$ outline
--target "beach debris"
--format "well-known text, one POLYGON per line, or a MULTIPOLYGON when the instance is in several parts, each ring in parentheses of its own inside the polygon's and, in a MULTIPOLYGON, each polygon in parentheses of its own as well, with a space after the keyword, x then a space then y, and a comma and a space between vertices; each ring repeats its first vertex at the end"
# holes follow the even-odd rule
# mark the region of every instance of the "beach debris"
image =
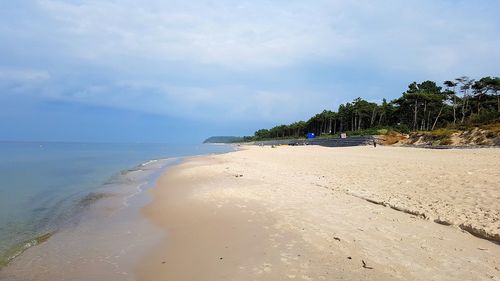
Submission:
POLYGON ((162 261, 162 264, 165 264, 166 262, 167 261, 162 261))
POLYGON ((479 247, 476 249, 483 251, 487 250, 489 249, 483 248, 479 248, 479 247))
POLYGON ((363 268, 368 269, 373 269, 373 267, 371 267, 367 266, 364 260, 362 260, 363 268))
POLYGON ((219 260, 223 260, 223 257, 220 257, 219 260))
POLYGON ((334 235, 333 239, 338 241, 342 241, 341 240, 339 237, 335 237, 334 235))
POLYGON ((236 174, 235 176, 236 178, 241 177, 243 177, 243 175, 241 174, 236 174))
POLYGON ((353 258, 350 256, 348 256, 347 259, 351 260, 353 258))

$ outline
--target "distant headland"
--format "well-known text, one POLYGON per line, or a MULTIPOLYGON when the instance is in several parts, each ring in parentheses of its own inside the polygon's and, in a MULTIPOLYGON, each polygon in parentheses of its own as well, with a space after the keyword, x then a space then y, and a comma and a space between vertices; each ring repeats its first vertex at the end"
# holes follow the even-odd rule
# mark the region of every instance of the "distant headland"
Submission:
POLYGON ((203 141, 203 143, 230 143, 239 142, 243 140, 243 138, 242 137, 232 136, 212 136, 203 141))

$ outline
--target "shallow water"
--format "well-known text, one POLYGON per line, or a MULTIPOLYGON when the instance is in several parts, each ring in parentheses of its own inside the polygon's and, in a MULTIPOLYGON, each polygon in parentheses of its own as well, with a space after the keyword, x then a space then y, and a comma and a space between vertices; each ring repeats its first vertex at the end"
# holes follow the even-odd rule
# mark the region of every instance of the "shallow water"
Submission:
MULTIPOLYGON (((0 146, 0 267, 28 248, 46 240, 59 240, 61 246, 63 240, 73 239, 75 235, 85 237, 78 231, 91 232, 90 222, 104 229, 103 218, 113 213, 113 221, 119 221, 119 217, 128 212, 132 212, 126 216, 128 223, 132 223, 133 212, 137 213, 140 203, 130 204, 135 200, 139 202, 146 200, 144 196, 136 196, 144 189, 151 185, 152 179, 176 157, 201 154, 226 152, 233 149, 229 146, 211 145, 178 145, 152 144, 113 144, 4 142, 0 146), (91 219, 93 213, 97 212, 99 220, 91 219), (47 238, 54 233, 52 239, 47 238), (77 232, 69 235, 73 231, 77 232)), ((85 238, 90 239, 91 235, 85 238)))

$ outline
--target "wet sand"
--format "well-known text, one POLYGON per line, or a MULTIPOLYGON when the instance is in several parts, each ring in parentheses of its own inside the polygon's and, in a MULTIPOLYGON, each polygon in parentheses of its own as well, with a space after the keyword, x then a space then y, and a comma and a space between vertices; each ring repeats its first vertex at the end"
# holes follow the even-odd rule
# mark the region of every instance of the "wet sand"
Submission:
POLYGON ((242 151, 221 155, 193 158, 165 173, 152 190, 154 201, 143 209, 143 214, 166 232, 165 238, 140 263, 136 271, 137 280, 496 280, 500 278, 500 248, 497 243, 473 236, 470 232, 496 241, 499 232, 500 194, 499 149, 455 150, 434 150, 388 147, 329 148, 312 146, 308 147, 245 147, 242 151))
POLYGON ((141 215, 139 210, 152 200, 146 190, 151 187, 163 170, 179 162, 174 158, 155 161, 151 161, 113 177, 108 183, 102 186, 89 196, 83 198, 78 205, 75 205, 74 216, 64 224, 46 241, 40 244, 29 248, 9 263, 7 267, 0 269, 0 281, 56 281, 61 280, 84 281, 90 280, 123 281, 130 281, 135 280, 133 270, 142 257, 157 243, 162 242, 163 232, 148 221, 141 215))

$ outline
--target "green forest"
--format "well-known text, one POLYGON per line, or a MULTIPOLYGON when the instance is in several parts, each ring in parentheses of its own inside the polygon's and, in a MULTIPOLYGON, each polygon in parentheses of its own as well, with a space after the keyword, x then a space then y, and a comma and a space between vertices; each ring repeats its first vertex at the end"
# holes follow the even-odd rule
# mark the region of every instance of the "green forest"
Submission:
POLYGON ((377 130, 384 129, 405 133, 413 131, 428 131, 444 127, 451 128, 462 128, 497 122, 500 122, 500 77, 484 77, 477 80, 464 76, 451 80, 444 81, 441 86, 432 81, 425 81, 420 83, 412 82, 400 97, 390 101, 383 99, 381 104, 367 101, 362 98, 357 98, 338 107, 337 111, 325 110, 313 116, 308 121, 299 121, 289 124, 279 125, 269 129, 261 129, 255 132, 254 136, 243 138, 247 141, 283 138, 302 138, 308 133, 314 133, 320 137, 334 136, 342 132, 346 132, 351 135, 376 134, 377 130))

